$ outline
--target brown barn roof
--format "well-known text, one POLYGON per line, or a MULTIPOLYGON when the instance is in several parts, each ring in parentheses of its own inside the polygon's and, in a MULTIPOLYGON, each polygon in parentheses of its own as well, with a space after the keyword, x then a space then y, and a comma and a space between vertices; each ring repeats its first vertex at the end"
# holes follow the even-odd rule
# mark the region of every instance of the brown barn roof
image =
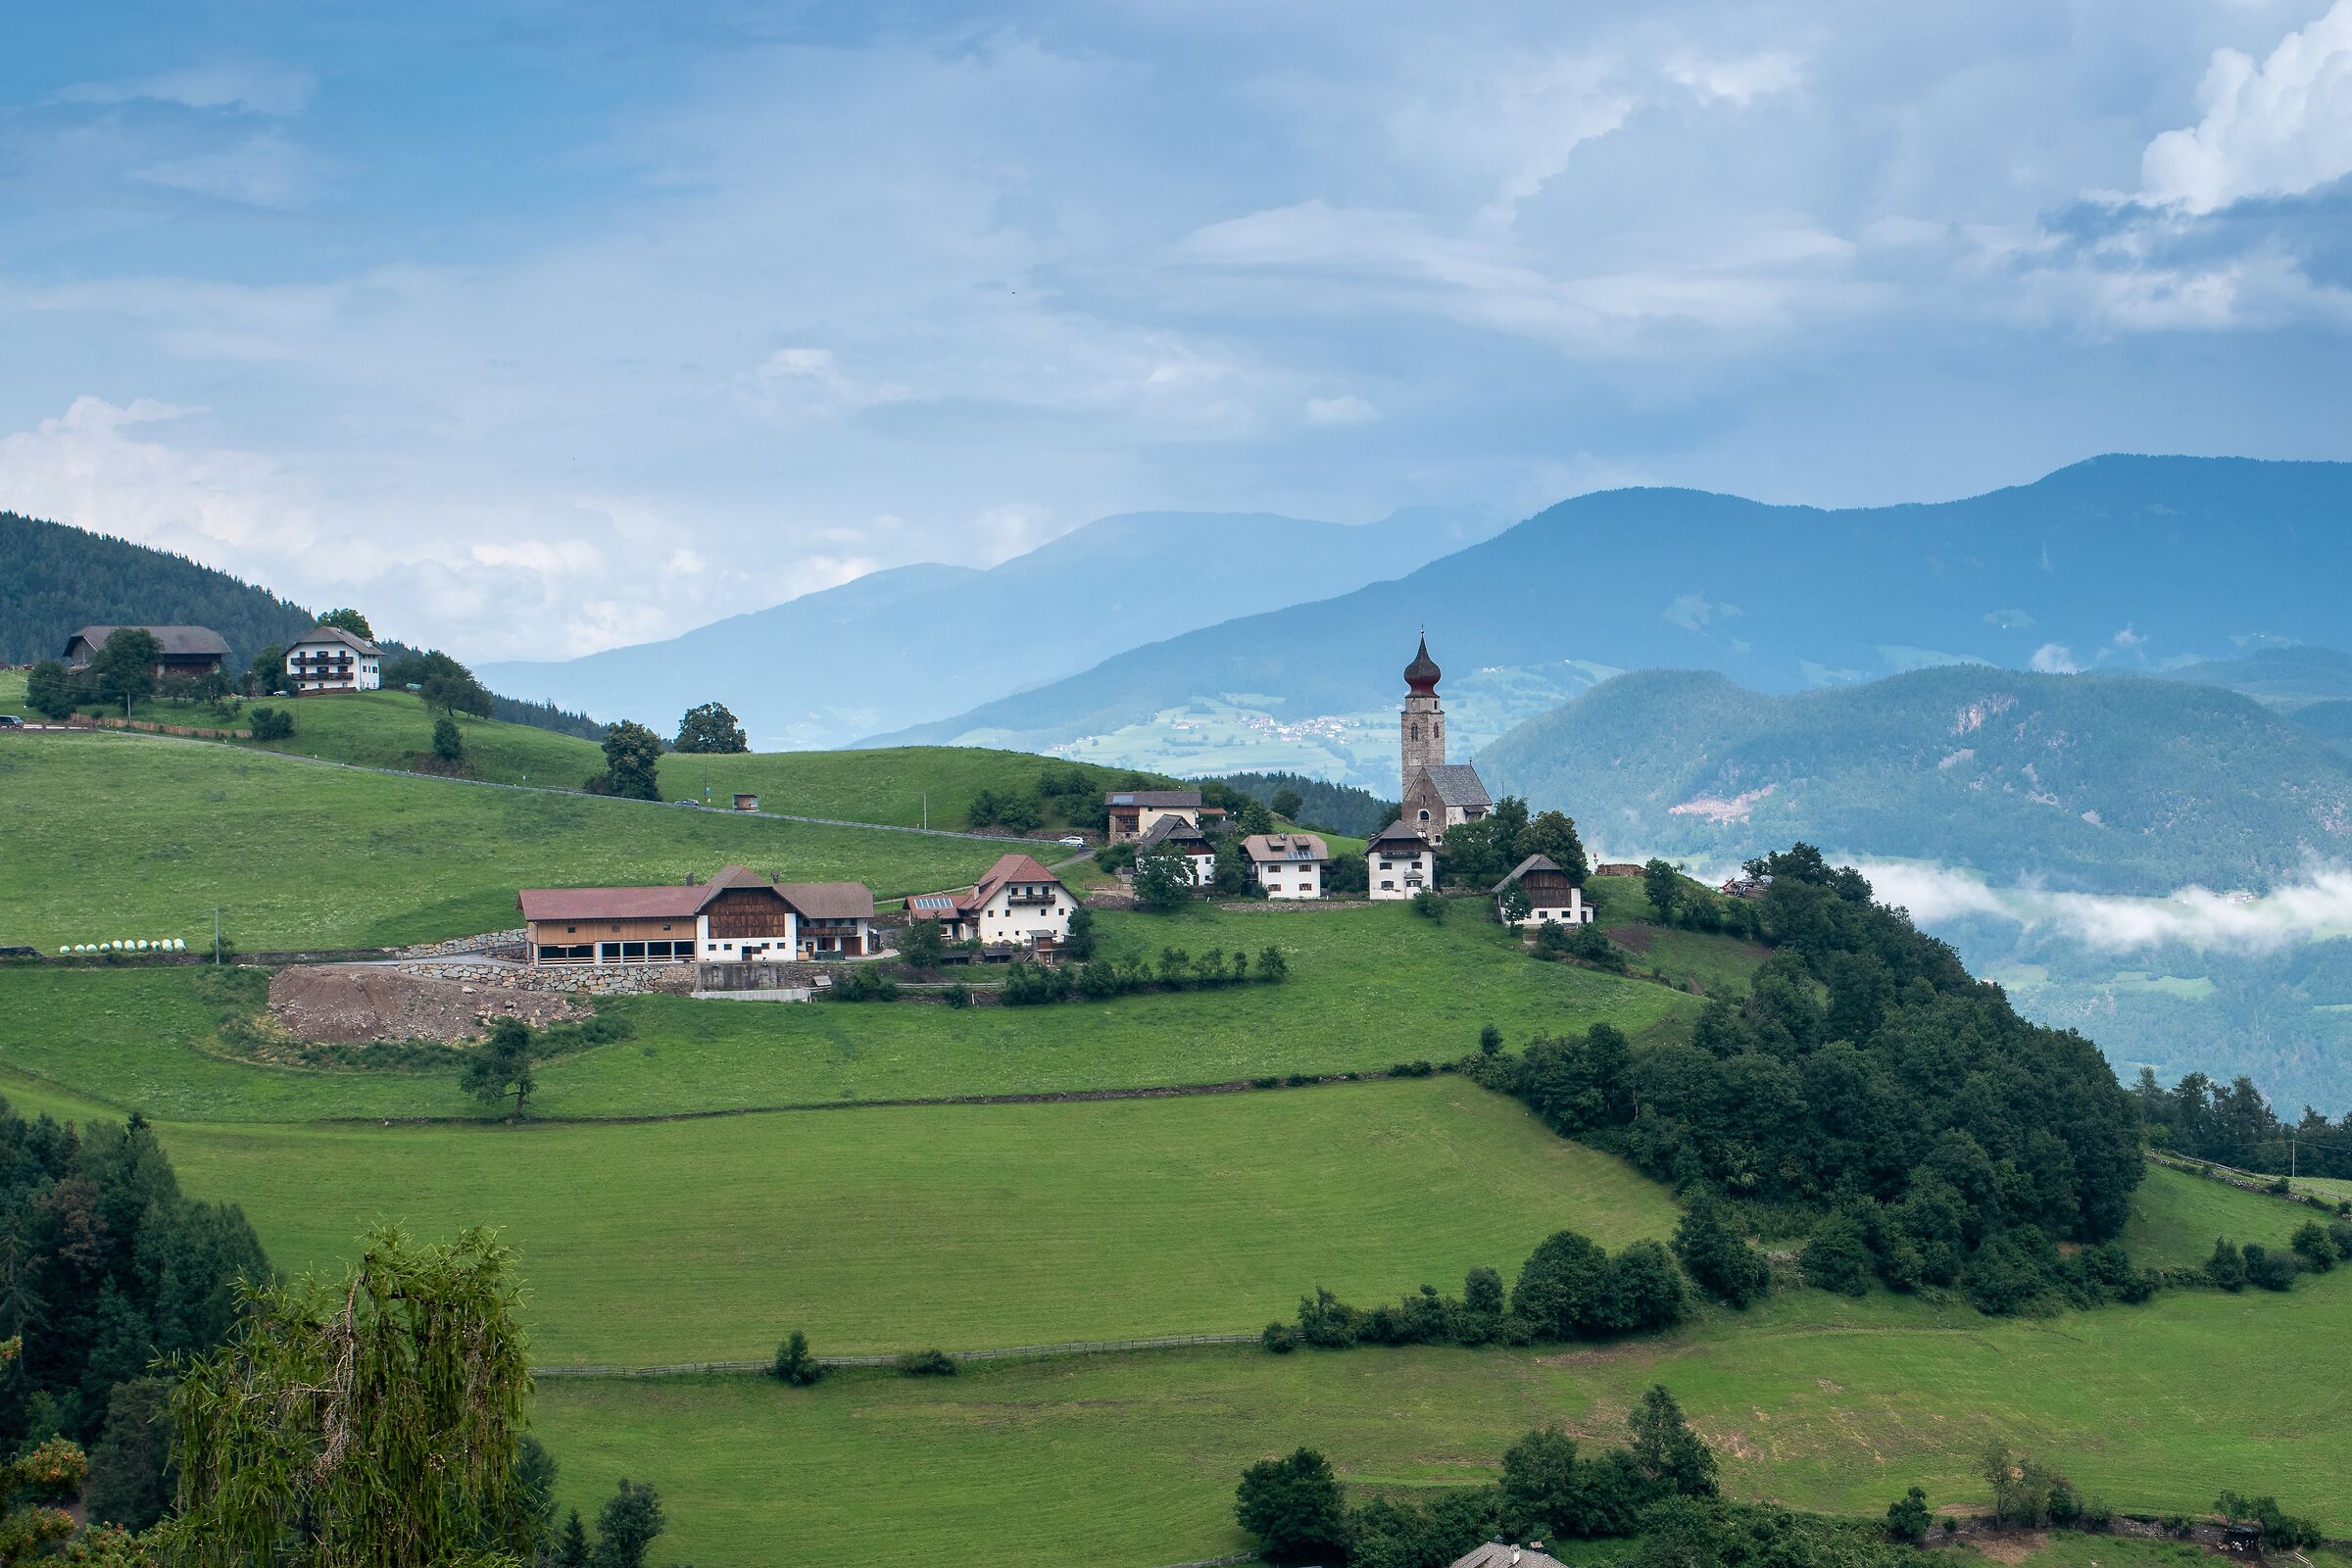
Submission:
POLYGON ((362 655, 375 656, 381 653, 377 645, 339 626, 318 624, 306 633, 289 649, 323 643, 339 643, 362 655))
POLYGON ((778 883, 777 890, 799 914, 807 918, 829 919, 871 918, 874 912, 874 898, 870 888, 860 882, 778 883))
POLYGON ((1533 854, 1527 857, 1498 882, 1491 891, 1498 894, 1530 873, 1546 871, 1565 875, 1563 868, 1550 858, 1541 854, 1533 854))
POLYGON ((1060 886, 1059 879, 1048 868, 1032 857, 1024 854, 1014 854, 1002 857, 979 881, 968 895, 958 898, 959 907, 974 908, 987 903, 1001 887, 1008 883, 1048 883, 1060 886))
MULTIPOLYGON (((167 657, 226 657, 229 650, 220 635, 208 627, 189 625, 144 625, 131 628, 144 630, 155 636, 167 657)), ((69 640, 68 653, 75 640, 85 642, 94 650, 102 647, 110 634, 122 627, 113 624, 95 624, 82 627, 69 640)))
POLYGON ((1150 850, 1174 841, 1186 847, 1184 852, 1197 855, 1211 853, 1206 835, 1199 828, 1180 816, 1166 815, 1157 819, 1140 841, 1138 850, 1150 850))
POLYGON ((1406 825, 1400 817, 1392 821, 1368 842, 1373 845, 1409 841, 1417 848, 1427 848, 1426 841, 1421 834, 1406 825))
POLYGON ((1327 843, 1318 835, 1300 832, 1248 835, 1244 841, 1245 852, 1251 860, 1260 862, 1326 861, 1330 858, 1327 843))
MULTIPOLYGON (((562 920, 693 917, 718 893, 737 888, 761 889, 784 897, 782 888, 745 867, 731 864, 701 884, 587 888, 524 889, 517 896, 525 920, 562 920)), ((866 912, 871 914, 871 893, 858 885, 865 895, 866 912)), ((811 887, 839 886, 812 883, 811 887)))

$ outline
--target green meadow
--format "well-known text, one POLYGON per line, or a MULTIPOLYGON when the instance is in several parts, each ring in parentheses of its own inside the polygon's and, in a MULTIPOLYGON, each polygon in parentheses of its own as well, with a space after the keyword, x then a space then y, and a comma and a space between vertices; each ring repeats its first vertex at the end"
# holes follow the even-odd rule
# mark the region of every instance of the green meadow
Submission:
POLYGON ((1128 770, 1072 763, 1031 754, 965 747, 913 747, 849 751, 663 756, 659 773, 664 799, 705 800, 725 806, 737 791, 758 794, 764 810, 889 825, 967 829, 971 804, 984 789, 1001 795, 1033 793, 1041 778, 1079 767, 1100 791, 1114 788, 1131 775, 1128 770))
POLYGON ((1515 1103, 1447 1078, 1264 1093, 1053 1104, 905 1107, 716 1117, 635 1125, 291 1128, 165 1125, 162 1138, 188 1192, 241 1201, 280 1268, 325 1267, 350 1253, 356 1235, 381 1219, 435 1237, 489 1218, 522 1254, 536 1364, 647 1363, 764 1356, 794 1327, 833 1353, 984 1348, 1076 1340, 1255 1331, 1320 1284, 1358 1299, 1393 1298, 1427 1281, 1456 1295, 1465 1270, 1482 1263, 1510 1273, 1545 1234, 1569 1226, 1612 1245, 1671 1234, 1678 1212, 1665 1191, 1611 1157, 1556 1138, 1515 1103))
POLYGON ((0 940, 52 950, 69 942, 166 936, 209 940, 216 906, 233 942, 246 949, 392 945, 500 928, 516 922, 515 890, 523 886, 681 880, 733 859, 797 880, 861 878, 886 895, 970 883, 1002 850, 969 840, 786 822, 646 804, 322 766, 226 746, 124 735, 26 736, 0 746, 0 793, 12 803, 9 853, 0 858, 0 940))
MULTIPOLYGON (((293 714, 296 732, 284 740, 250 744, 253 748, 384 768, 409 769, 421 756, 430 760, 433 730, 440 713, 410 692, 378 690, 270 704, 293 714)), ((576 789, 604 767, 603 750, 596 742, 528 725, 452 714, 466 743, 466 776, 498 782, 576 789)), ((145 716, 173 722, 169 706, 158 705, 145 716)))
MULTIPOLYGON (((664 996, 607 1000, 599 1005, 631 1023, 635 1036, 542 1065, 533 1114, 550 1117, 621 1117, 838 1102, 1220 1083, 1264 1076, 1380 1071, 1403 1059, 1451 1060, 1475 1049, 1482 1025, 1493 1021, 1512 1040, 1607 1021, 1640 1038, 1685 1029, 1702 1003, 1663 985, 1527 958, 1504 930, 1459 907, 1441 925, 1386 904, 1357 908, 1195 907, 1167 916, 1109 911, 1098 919, 1104 951, 1154 958, 1164 949, 1283 949, 1290 970, 1286 982, 1028 1007, 701 1002, 664 996)), ((162 1120, 299 1121, 338 1117, 492 1116, 458 1091, 456 1054, 445 1070, 313 1069, 258 1063, 222 1041, 221 1019, 260 1007, 264 984, 257 975, 129 967, 0 970, 0 1068, 162 1120)))
POLYGON ((1939 1510, 1984 1505, 1976 1458, 1996 1438, 2044 1457, 2118 1510, 2201 1513, 2224 1486, 2270 1492, 2340 1533, 2352 1527, 2341 1460, 2352 1418, 2331 1367, 2352 1325, 2352 1277, 2339 1271, 2283 1296, 2169 1292, 2147 1305, 2011 1322, 1882 1294, 1855 1302, 1810 1291, 1783 1293, 1745 1314, 1716 1311, 1665 1340, 1557 1353, 1433 1348, 1271 1354, 1245 1347, 973 1367, 952 1381, 855 1376, 797 1392, 759 1378, 542 1383, 536 1425, 564 1462, 564 1495, 586 1505, 622 1475, 659 1478, 677 1527, 672 1549, 702 1565, 836 1563, 880 1534, 917 1556, 947 1552, 975 1565, 1082 1560, 1142 1568, 1243 1549, 1231 1513, 1233 1484, 1246 1463, 1306 1444, 1321 1448, 1352 1486, 1402 1491, 1485 1481, 1506 1444, 1532 1427, 1554 1422, 1595 1445, 1619 1441, 1625 1412, 1649 1384, 1666 1383, 1722 1457, 1728 1494, 1868 1517, 1917 1483, 1939 1510))

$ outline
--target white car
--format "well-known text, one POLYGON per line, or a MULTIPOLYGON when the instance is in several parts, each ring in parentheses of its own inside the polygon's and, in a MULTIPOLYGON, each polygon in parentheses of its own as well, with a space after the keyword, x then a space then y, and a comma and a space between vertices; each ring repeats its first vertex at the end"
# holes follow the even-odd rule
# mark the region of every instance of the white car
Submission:
POLYGON ((1060 838, 1057 842, 1062 846, 1083 848, 1087 841, 1080 835, 1070 835, 1060 838))

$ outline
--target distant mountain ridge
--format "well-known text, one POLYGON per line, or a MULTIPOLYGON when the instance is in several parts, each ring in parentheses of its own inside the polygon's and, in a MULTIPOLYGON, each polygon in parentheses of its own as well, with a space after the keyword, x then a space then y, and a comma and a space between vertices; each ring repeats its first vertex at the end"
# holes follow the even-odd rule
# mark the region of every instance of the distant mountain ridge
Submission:
POLYGON ((1272 611, 1402 570, 1490 533, 1494 525, 1472 514, 1421 510, 1355 526, 1262 514, 1131 514, 1102 518, 990 569, 921 564, 883 571, 667 639, 561 662, 506 662, 482 666, 482 678, 500 688, 662 728, 693 704, 716 698, 733 709, 759 750, 835 747, 1069 675, 1128 648, 1250 611, 1272 611))
MULTIPOLYGON (((2352 570, 2352 464, 2105 456, 2025 485, 1953 502, 1831 511, 1684 490, 1614 490, 1568 500, 1492 538, 1391 579, 1271 613, 1243 616, 1127 651, 1083 673, 876 739, 875 744, 972 740, 1041 750, 1140 722, 1196 700, 1250 693, 1249 707, 1285 720, 1393 707, 1399 663, 1420 627, 1449 677, 1569 665, 1713 668, 1758 691, 1789 692, 1945 663, 2120 668, 2233 652, 2233 637, 2339 640, 2349 620, 2338 586, 2352 570)), ((1391 776, 1353 779, 1387 791, 1391 776)))
POLYGON ((1778 696, 1747 691, 1716 672, 1649 671, 1622 676, 1496 740, 1479 758, 1490 788, 1571 812, 1589 840, 1615 854, 1662 855, 1723 865, 1801 838, 1839 854, 1936 860, 1976 869, 1999 881, 2092 892, 2162 895, 2188 884, 2262 890, 2323 858, 2352 857, 2352 760, 2243 695, 2216 687, 2133 676, 2042 674, 1952 665, 1847 687, 1778 696))

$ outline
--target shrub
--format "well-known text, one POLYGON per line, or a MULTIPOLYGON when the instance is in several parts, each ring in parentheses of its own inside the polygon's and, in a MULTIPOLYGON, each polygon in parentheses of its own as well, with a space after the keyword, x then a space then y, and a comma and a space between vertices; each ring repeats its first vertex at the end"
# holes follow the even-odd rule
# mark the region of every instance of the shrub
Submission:
POLYGON ((1678 1224, 1673 1247, 1683 1266, 1699 1289, 1736 1309, 1742 1309, 1767 1294, 1771 1280, 1768 1261, 1723 1221, 1718 1204, 1703 1195, 1678 1224))
POLYGON ((772 1375, 790 1387, 810 1387, 821 1379, 825 1369, 810 1352, 805 1333, 796 1329, 779 1347, 771 1370, 772 1375))
POLYGON ((2241 1252, 2245 1275, 2248 1282, 2262 1289, 2275 1292, 2285 1292, 2291 1290, 2298 1271, 2294 1256, 2290 1253, 2274 1252, 2257 1243, 2247 1243, 2241 1252))
POLYGON ((2308 1222, 2298 1229, 2291 1241, 2292 1250, 2306 1268, 2315 1273, 2328 1273, 2339 1259, 2340 1252, 2328 1231, 2315 1221, 2308 1222))
POLYGON ((1926 1536, 1931 1520, 1924 1490, 1916 1486, 1908 1489, 1905 1496, 1887 1509, 1886 1527, 1887 1537, 1895 1543, 1916 1544, 1926 1536))
POLYGON ((953 1007, 968 1007, 972 1002, 972 994, 969 987, 961 981, 957 981, 946 988, 944 995, 947 1004, 953 1007))
POLYGON ((1425 888, 1412 897, 1411 906, 1416 914, 1442 924, 1445 914, 1445 901, 1432 889, 1425 888))
POLYGON ((1502 1031, 1496 1026, 1491 1023, 1482 1026, 1479 1041, 1479 1049, 1482 1055, 1491 1056, 1498 1054, 1502 1051, 1503 1041, 1502 1031))
POLYGON ((1295 1350, 1299 1343, 1299 1335, 1291 1325, 1276 1321, 1268 1324, 1261 1335, 1261 1345, 1268 1351, 1278 1354, 1286 1354, 1295 1350))
POLYGON ((956 1376, 958 1368, 954 1358, 942 1350, 933 1348, 902 1353, 894 1362, 897 1370, 904 1376, 956 1376))
POLYGON ((1800 1258, 1800 1271, 1807 1284, 1856 1298, 1864 1295, 1874 1271, 1874 1261, 1865 1233, 1856 1217, 1841 1211, 1827 1218, 1815 1231, 1800 1258))
POLYGON ((2247 1271, 2243 1257, 2236 1246, 2226 1238, 2218 1238, 2214 1251, 2203 1269, 2208 1282, 2225 1291, 2232 1293, 2242 1292, 2247 1282, 2247 1271))
POLYGON ((286 739, 294 733, 292 712, 264 706, 258 706, 251 710, 247 724, 252 738, 257 742, 286 739))

